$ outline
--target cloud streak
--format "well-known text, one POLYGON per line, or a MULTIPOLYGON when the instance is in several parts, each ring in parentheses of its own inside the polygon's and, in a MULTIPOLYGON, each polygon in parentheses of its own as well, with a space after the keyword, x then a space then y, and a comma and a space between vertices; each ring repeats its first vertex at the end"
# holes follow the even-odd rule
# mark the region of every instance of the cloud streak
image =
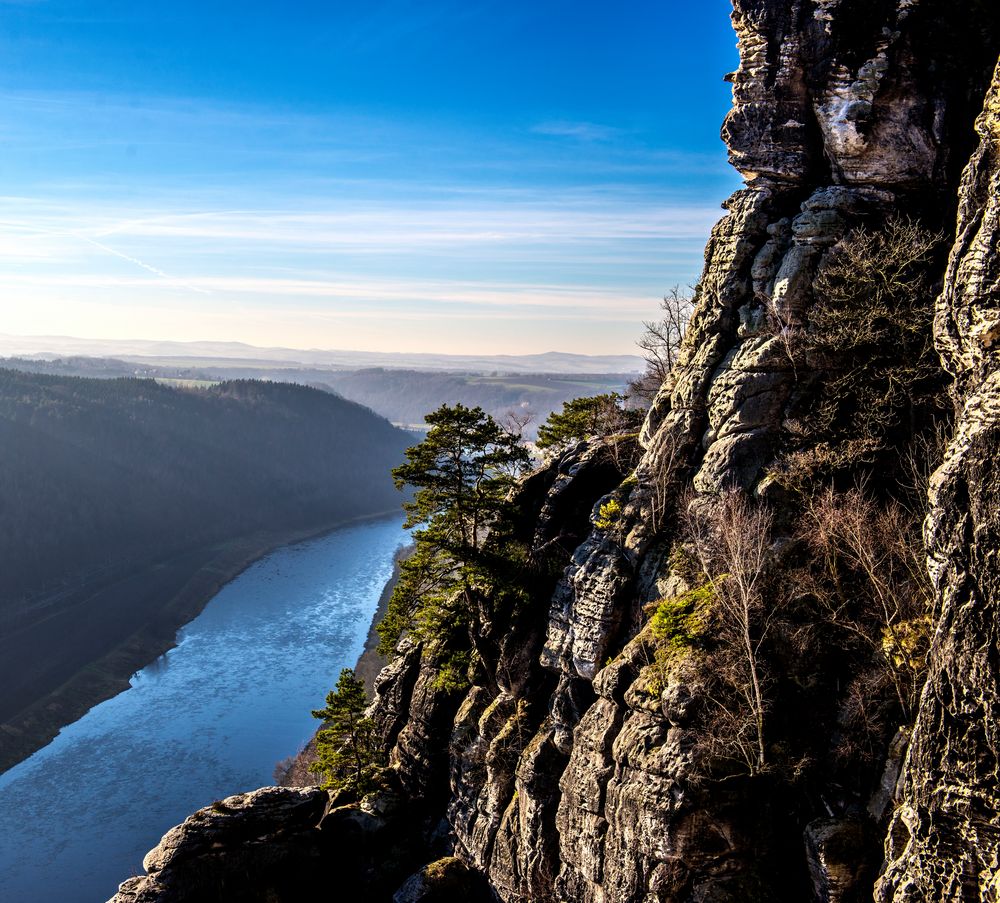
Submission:
POLYGON ((17 309, 22 332, 62 332, 59 321, 112 331, 144 324, 191 338, 228 338, 252 320, 262 332, 310 338, 328 346, 351 347, 344 330, 374 343, 404 321, 408 328, 394 339, 396 350, 413 350, 427 342, 523 341, 515 323, 548 324, 544 346, 629 352, 642 319, 653 317, 663 290, 695 280, 704 243, 720 211, 656 180, 666 171, 688 173, 693 181, 712 168, 709 156, 643 147, 632 135, 600 122, 553 119, 478 136, 459 123, 438 128, 340 111, 322 112, 221 104, 212 101, 48 92, 8 93, 0 122, 8 150, 26 166, 59 173, 58 181, 23 181, 25 195, 0 197, 0 288, 17 309), (93 318, 73 319, 72 310, 93 310, 93 318))
POLYGON ((568 138, 586 142, 599 142, 612 140, 624 134, 622 130, 614 127, 590 122, 556 121, 550 121, 537 124, 530 130, 536 134, 559 138, 568 138))

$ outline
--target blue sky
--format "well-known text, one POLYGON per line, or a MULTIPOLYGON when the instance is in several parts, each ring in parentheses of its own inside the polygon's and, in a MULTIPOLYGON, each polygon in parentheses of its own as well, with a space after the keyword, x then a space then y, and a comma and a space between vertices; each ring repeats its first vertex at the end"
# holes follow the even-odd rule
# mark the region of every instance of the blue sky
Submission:
POLYGON ((526 353, 552 350, 627 353, 666 289, 697 279, 703 246, 722 201, 738 184, 717 134, 731 96, 722 76, 737 64, 726 0, 623 0, 618 4, 556 0, 517 2, 368 0, 364 2, 103 2, 99 0, 0 0, 0 332, 98 337, 236 340, 265 345, 399 351, 526 353))

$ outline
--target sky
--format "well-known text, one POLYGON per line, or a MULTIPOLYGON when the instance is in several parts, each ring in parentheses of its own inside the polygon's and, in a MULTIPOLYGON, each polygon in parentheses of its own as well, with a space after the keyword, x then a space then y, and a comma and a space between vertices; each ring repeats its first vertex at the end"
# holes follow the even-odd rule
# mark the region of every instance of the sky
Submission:
POLYGON ((738 64, 727 0, 506 0, 360 0, 111 2, 107 0, 0 0, 0 333, 108 338, 240 341, 262 346, 446 353, 633 353, 643 319, 652 319, 665 291, 696 282, 708 233, 737 180, 718 135, 732 95, 721 77, 738 64))

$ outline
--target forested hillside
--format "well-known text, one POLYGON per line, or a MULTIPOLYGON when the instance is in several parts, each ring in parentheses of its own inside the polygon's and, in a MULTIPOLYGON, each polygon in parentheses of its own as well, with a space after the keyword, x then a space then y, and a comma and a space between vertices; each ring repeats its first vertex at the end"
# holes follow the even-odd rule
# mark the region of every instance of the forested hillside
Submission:
POLYGON ((64 377, 0 370, 0 541, 6 565, 0 573, 0 682, 5 688, 0 720, 7 721, 26 705, 58 687, 89 662, 151 623, 168 638, 179 624, 178 615, 164 610, 198 570, 222 573, 259 546, 356 518, 397 509, 400 500, 388 474, 411 438, 362 406, 321 391, 289 384, 243 381, 225 382, 204 390, 178 390, 149 380, 64 377))
POLYGON ((522 417, 533 414, 524 431, 532 439, 538 426, 567 400, 610 392, 625 392, 633 374, 506 373, 498 374, 379 367, 345 370, 328 368, 263 366, 240 360, 205 362, 198 365, 175 366, 167 364, 76 356, 53 359, 0 358, 0 365, 35 373, 106 378, 144 376, 165 382, 206 383, 219 380, 254 379, 295 383, 331 390, 347 399, 358 402, 391 421, 411 427, 421 425, 425 414, 443 404, 461 403, 472 408, 478 406, 502 421, 512 410, 522 417))
POLYGON ((533 418, 525 430, 526 435, 533 437, 538 426, 565 402, 580 397, 613 391, 624 392, 629 378, 618 373, 601 376, 566 376, 554 374, 530 374, 494 376, 377 368, 325 374, 321 381, 339 394, 369 407, 395 422, 410 426, 422 424, 425 414, 441 405, 460 403, 470 407, 480 407, 500 421, 511 411, 523 416, 532 414, 533 418))

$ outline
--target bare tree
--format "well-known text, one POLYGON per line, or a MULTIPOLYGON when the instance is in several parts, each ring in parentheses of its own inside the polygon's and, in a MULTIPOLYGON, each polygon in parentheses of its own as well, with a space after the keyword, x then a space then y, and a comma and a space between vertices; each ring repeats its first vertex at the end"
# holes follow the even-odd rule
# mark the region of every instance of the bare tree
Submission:
POLYGON ((528 409, 519 409, 511 408, 502 415, 499 422, 503 429, 510 435, 515 437, 519 440, 523 439, 525 429, 535 420, 537 416, 536 412, 528 409))
POLYGON ((763 506, 751 503, 744 494, 733 491, 711 500, 700 500, 688 518, 688 533, 704 573, 712 575, 720 633, 720 644, 737 654, 725 660, 730 665, 723 681, 741 697, 742 705, 734 707, 731 700, 723 696, 716 699, 722 734, 742 748, 742 756, 752 774, 767 768, 765 736, 766 701, 764 696, 761 651, 776 611, 775 606, 769 609, 764 605, 763 586, 769 565, 772 516, 763 506), (752 754, 748 754, 744 729, 748 719, 751 726, 752 754))
POLYGON ((803 326, 782 310, 778 298, 773 295, 759 292, 757 299, 764 311, 765 320, 769 333, 779 340, 792 369, 794 379, 798 381, 798 374, 796 358, 800 350, 805 332, 803 326))
POLYGON ((663 385, 668 382, 679 355, 679 351, 694 309, 693 295, 681 292, 679 286, 674 286, 661 302, 662 318, 655 321, 644 321, 644 331, 637 344, 643 354, 647 367, 642 375, 629 386, 630 395, 650 403, 663 385))
POLYGON ((801 530, 821 568, 822 579, 810 588, 823 609, 829 622, 859 639, 893 685, 902 713, 911 716, 924 671, 931 592, 919 530, 913 514, 894 501, 879 505, 859 487, 843 493, 827 490, 810 499, 801 530))
POLYGON ((678 443, 676 437, 666 431, 662 431, 654 440, 655 444, 644 458, 636 472, 636 476, 650 507, 650 520, 655 530, 660 530, 668 521, 670 516, 675 510, 674 505, 682 485, 680 478, 684 457, 678 453, 678 443))
POLYGON ((935 420, 930 428, 917 434, 901 454, 901 467, 902 473, 898 482, 921 516, 926 506, 931 477, 943 461, 950 438, 952 424, 950 418, 944 417, 935 420))

